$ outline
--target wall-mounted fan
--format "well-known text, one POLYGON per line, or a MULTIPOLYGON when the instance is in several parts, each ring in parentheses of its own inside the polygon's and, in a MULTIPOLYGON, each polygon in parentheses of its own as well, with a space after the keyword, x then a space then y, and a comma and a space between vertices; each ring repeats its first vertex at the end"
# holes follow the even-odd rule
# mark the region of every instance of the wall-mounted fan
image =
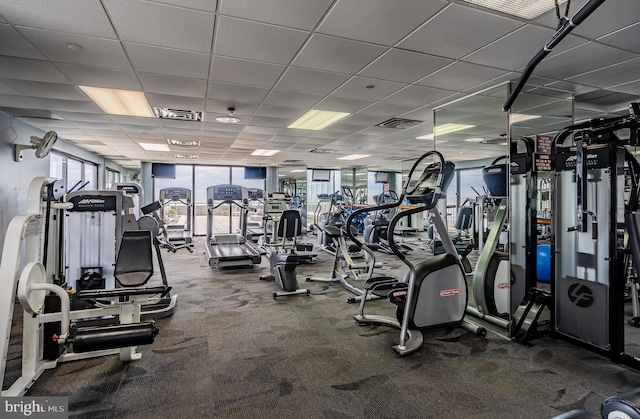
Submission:
POLYGON ((34 136, 32 136, 30 140, 31 144, 29 145, 24 145, 18 144, 14 145, 15 151, 14 160, 18 162, 22 161, 23 155, 23 150, 28 149, 35 149, 35 154, 37 158, 43 158, 47 156, 57 139, 57 133, 54 131, 49 131, 41 138, 34 136))
POLYGON ((135 170, 131 172, 130 177, 131 181, 134 182, 138 182, 139 180, 140 172, 136 170, 135 170))

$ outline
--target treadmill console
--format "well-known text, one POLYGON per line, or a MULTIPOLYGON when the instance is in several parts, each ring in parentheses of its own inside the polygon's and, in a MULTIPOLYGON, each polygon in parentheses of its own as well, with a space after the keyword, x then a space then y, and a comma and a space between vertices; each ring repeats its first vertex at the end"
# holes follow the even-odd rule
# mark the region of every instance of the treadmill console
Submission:
POLYGON ((165 188, 160 191, 161 199, 174 201, 185 200, 190 199, 190 190, 185 188, 179 187, 174 187, 170 188, 165 188))
POLYGON ((243 201, 248 198, 248 193, 246 188, 238 185, 218 185, 207 188, 208 202, 217 201, 222 201, 226 202, 237 201, 243 201))
POLYGON ((249 200, 255 201, 256 200, 263 199, 263 190, 256 188, 248 188, 247 191, 249 200))

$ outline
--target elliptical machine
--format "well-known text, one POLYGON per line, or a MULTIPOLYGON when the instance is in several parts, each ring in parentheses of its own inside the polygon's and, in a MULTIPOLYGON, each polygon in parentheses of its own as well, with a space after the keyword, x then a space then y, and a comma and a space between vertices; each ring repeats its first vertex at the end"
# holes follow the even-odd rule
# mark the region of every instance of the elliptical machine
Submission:
MULTIPOLYGON (((444 220, 436 207, 439 200, 446 198, 446 189, 451 181, 455 166, 452 162, 446 162, 442 154, 436 151, 429 151, 421 156, 414 164, 410 170, 399 201, 408 200, 412 208, 398 212, 390 222, 389 231, 393 231, 394 227, 402 218, 428 210, 432 216, 435 227, 440 232, 446 253, 415 263, 410 262, 396 244, 393 235, 389 235, 389 245, 395 255, 408 266, 409 270, 402 281, 392 283, 387 276, 377 281, 374 277, 366 283, 366 293, 361 300, 360 313, 354 317, 358 325, 377 324, 392 326, 401 330, 399 344, 393 347, 399 355, 407 355, 419 349, 423 341, 421 330, 445 327, 462 327, 481 337, 486 336, 486 329, 464 319, 467 300, 467 284, 460 258, 452 241, 448 234, 444 220), (389 300, 397 306, 395 319, 389 317, 363 314, 369 292, 377 295, 387 289, 389 300), (412 181, 413 175, 419 165, 429 156, 435 156, 438 162, 428 164, 417 181, 412 181)), ((361 243, 346 229, 351 239, 366 248, 366 244, 361 243)))

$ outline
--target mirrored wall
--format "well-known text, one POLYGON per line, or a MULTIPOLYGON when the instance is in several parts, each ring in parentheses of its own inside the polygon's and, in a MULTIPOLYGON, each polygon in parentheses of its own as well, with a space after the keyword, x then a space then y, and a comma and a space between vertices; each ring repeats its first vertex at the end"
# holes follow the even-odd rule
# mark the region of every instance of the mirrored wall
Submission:
MULTIPOLYGON (((571 124, 573 112, 573 97, 570 93, 538 87, 525 87, 509 113, 501 110, 511 87, 508 82, 459 100, 436 109, 434 115, 434 136, 435 148, 456 165, 455 175, 447 195, 446 205, 442 204, 440 212, 447 217, 448 234, 453 238, 459 253, 468 263, 467 279, 469 294, 468 314, 470 319, 503 336, 512 337, 511 319, 528 286, 537 286, 535 267, 538 236, 538 210, 545 212, 543 207, 538 208, 537 202, 549 202, 549 191, 538 197, 539 186, 535 177, 536 161, 542 170, 550 158, 543 154, 551 151, 545 146, 559 128, 571 124), (519 153, 530 161, 530 167, 522 167, 521 171, 513 170, 514 159, 509 159, 510 152, 519 153), (541 152, 536 160, 535 151, 541 152)), ((540 182, 548 182, 548 172, 540 172, 540 182)))

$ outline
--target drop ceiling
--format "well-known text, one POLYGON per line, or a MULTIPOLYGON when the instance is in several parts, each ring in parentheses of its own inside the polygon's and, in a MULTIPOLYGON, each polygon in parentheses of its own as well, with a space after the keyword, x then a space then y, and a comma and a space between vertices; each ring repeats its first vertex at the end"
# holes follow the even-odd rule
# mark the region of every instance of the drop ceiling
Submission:
MULTIPOLYGON (((558 23, 553 10, 529 21, 492 11, 458 0, 157 0, 64 0, 0 0, 0 109, 44 131, 55 130, 59 137, 132 168, 142 161, 234 165, 277 165, 301 160, 311 167, 383 166, 396 160, 411 158, 433 146, 433 141, 415 139, 433 132, 433 108, 509 80, 517 80, 526 63, 552 36, 558 23), (143 91, 152 106, 205 112, 202 123, 107 115, 77 88, 81 85, 143 91), (349 117, 318 132, 286 128, 311 108, 352 113, 349 117), (166 143, 168 139, 200 142, 197 148, 170 145, 170 152, 145 151, 139 143, 166 143), (390 118, 414 119, 421 122, 403 129, 377 127, 390 118), (236 125, 216 122, 215 117, 226 116, 228 108, 235 108, 236 125), (282 150, 270 158, 250 155, 256 148, 282 150), (349 154, 370 154, 366 160, 336 160, 349 154), (177 160, 176 154, 200 156, 197 160, 177 160), (310 153, 317 148, 336 150, 331 153, 310 153)), ((540 64, 530 82, 539 85, 576 93, 576 120, 619 113, 640 96, 640 11, 635 0, 609 0, 577 28, 540 64)), ((481 157, 481 144, 462 149, 452 140, 437 147, 445 153, 454 152, 457 160, 481 157)), ((572 0, 570 17, 588 0, 572 0)))

